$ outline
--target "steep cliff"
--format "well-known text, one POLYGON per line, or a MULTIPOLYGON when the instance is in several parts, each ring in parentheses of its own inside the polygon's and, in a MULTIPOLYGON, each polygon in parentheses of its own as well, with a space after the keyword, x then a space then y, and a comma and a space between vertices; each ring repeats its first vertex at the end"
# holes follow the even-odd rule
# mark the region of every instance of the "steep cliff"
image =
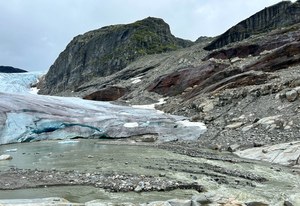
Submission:
POLYGON ((40 93, 45 94, 58 94, 67 91, 73 91, 82 84, 89 82, 92 78, 108 76, 123 69, 131 62, 141 56, 175 50, 184 47, 190 46, 192 42, 180 39, 173 36, 170 31, 169 25, 161 19, 149 17, 145 19, 131 24, 109 26, 80 35, 76 37, 68 44, 66 48, 51 67, 45 78, 40 93))
POLYGON ((283 27, 291 25, 300 22, 300 0, 293 3, 289 1, 282 1, 282 2, 266 8, 261 11, 242 21, 228 30, 223 34, 209 44, 205 49, 210 50, 217 49, 222 47, 230 43, 240 41, 249 37, 253 35, 261 33, 270 31, 274 29, 283 27))

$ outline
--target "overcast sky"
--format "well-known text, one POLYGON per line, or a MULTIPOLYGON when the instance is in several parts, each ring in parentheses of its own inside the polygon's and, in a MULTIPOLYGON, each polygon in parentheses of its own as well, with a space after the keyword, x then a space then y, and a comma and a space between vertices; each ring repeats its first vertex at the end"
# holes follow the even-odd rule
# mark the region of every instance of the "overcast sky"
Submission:
POLYGON ((8 65, 31 71, 42 70, 48 70, 60 53, 72 39, 75 36, 107 25, 129 23, 145 18, 149 16, 163 18, 170 26, 172 32, 175 36, 191 40, 195 40, 201 36, 215 36, 224 32, 232 26, 262 9, 281 1, 282 0, 168 0, 0 0, 0 11, 1 15, 0 24, 1 28, 0 37, 0 65, 8 65))

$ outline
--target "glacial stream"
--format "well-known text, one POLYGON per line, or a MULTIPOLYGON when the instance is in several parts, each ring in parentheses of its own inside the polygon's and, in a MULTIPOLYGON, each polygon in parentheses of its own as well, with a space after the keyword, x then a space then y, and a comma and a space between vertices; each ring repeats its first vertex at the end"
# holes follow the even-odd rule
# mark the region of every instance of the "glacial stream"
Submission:
MULTIPOLYGON (((244 160, 234 162, 210 159, 199 157, 192 157, 165 150, 147 146, 108 144, 98 140, 86 140, 81 139, 73 141, 46 141, 5 145, 0 146, 0 153, 10 154, 14 159, 7 161, 0 161, 0 169, 3 173, 11 168, 66 171, 76 171, 86 173, 96 172, 101 173, 120 173, 144 175, 149 175, 179 180, 185 182, 195 182, 204 186, 207 191, 213 191, 217 193, 243 201, 252 200, 272 203, 274 205, 279 202, 289 199, 295 202, 299 201, 300 193, 300 185, 299 174, 295 174, 288 168, 267 163, 255 162, 244 160), (268 179, 264 182, 257 182, 248 178, 244 178, 243 175, 231 175, 237 171, 243 174, 252 174, 248 177, 256 176, 268 179), (220 179, 224 178, 227 182, 216 181, 216 177, 220 179)), ((158 200, 166 200, 175 198, 184 199, 188 199, 199 193, 193 190, 176 190, 168 192, 146 192, 138 193, 134 192, 124 193, 114 193, 108 192, 102 189, 89 186, 55 186, 51 187, 10 190, 0 190, 0 199, 20 199, 54 197, 61 197, 73 202, 85 202, 98 199, 104 202, 127 202, 140 203, 158 200)), ((207 150, 206 152, 211 154, 218 153, 220 157, 225 156, 231 156, 236 160, 240 159, 227 153, 222 153, 207 150)))

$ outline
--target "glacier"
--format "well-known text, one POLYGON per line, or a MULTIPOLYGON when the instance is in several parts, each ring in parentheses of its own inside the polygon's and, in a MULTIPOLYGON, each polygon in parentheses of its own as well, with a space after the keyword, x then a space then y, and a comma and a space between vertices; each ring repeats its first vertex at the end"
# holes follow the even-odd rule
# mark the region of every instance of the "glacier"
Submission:
POLYGON ((81 138, 123 138, 144 135, 155 135, 159 141, 190 140, 198 139, 206 130, 206 126, 200 123, 196 124, 186 124, 186 118, 157 112, 152 109, 143 109, 117 105, 107 102, 92 101, 74 97, 61 97, 38 95, 30 94, 30 85, 38 80, 38 74, 15 74, 10 76, 1 74, 0 80, 1 81, 0 100, 0 144, 4 144, 20 142, 27 142, 43 140, 81 138), (4 82, 1 78, 6 77, 4 82))
POLYGON ((31 86, 33 84, 37 83, 40 76, 41 76, 45 73, 43 72, 28 72, 24 73, 0 73, 0 92, 23 94, 29 93, 32 91, 31 86))

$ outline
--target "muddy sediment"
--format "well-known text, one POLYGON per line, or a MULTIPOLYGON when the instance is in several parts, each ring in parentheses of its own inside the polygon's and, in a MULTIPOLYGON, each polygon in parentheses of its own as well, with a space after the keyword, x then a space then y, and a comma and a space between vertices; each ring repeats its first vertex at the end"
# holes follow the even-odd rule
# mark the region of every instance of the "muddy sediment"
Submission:
MULTIPOLYGON (((299 175, 294 173, 290 168, 272 164, 242 159, 230 153, 199 148, 196 144, 172 143, 157 144, 147 143, 139 143, 131 141, 119 141, 107 142, 96 140, 80 140, 72 144, 60 144, 56 141, 52 141, 6 145, 0 147, 1 151, 15 151, 9 153, 14 159, 0 163, 0 196, 5 194, 9 198, 7 191, 15 192, 21 189, 23 194, 30 193, 36 188, 42 191, 46 188, 62 188, 67 186, 90 187, 106 191, 107 199, 114 193, 125 193, 130 196, 134 193, 147 193, 160 192, 160 196, 154 196, 152 201, 160 200, 168 191, 179 190, 193 191, 200 194, 206 191, 232 196, 243 197, 243 201, 252 200, 262 200, 266 202, 279 201, 274 198, 274 193, 291 194, 300 187, 297 181, 299 175)), ((95 198, 92 194, 90 200, 87 195, 86 199, 91 201, 95 198)), ((81 197, 72 197, 73 201, 81 197)))

